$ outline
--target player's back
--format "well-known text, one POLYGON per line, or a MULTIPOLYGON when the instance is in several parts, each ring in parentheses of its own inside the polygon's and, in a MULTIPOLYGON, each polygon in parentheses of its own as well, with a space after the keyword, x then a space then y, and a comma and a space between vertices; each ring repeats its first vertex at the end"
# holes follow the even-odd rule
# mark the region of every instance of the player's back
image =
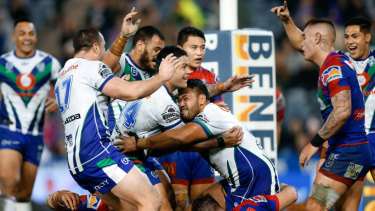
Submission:
POLYGON ((271 191, 271 194, 274 194, 276 190, 275 186, 278 186, 277 174, 272 163, 267 156, 262 148, 257 143, 256 139, 248 130, 245 126, 240 123, 230 111, 211 103, 205 107, 203 112, 197 115, 193 122, 203 126, 208 137, 216 136, 221 134, 235 126, 241 126, 244 135, 241 144, 236 147, 232 147, 214 148, 209 150, 209 161, 214 168, 224 177, 232 188, 236 188, 245 185, 254 180, 254 170, 258 171, 262 168, 267 169, 268 173, 272 172, 268 182, 271 181, 272 188, 268 187, 271 191))
POLYGON ((110 142, 109 132, 106 123, 107 106, 108 98, 101 91, 106 82, 113 77, 111 70, 103 63, 99 61, 89 61, 82 58, 74 58, 67 61, 56 82, 55 93, 59 106, 65 130, 65 143, 68 156, 68 161, 70 169, 74 174, 76 167, 80 172, 83 168, 82 165, 94 158, 108 146, 110 142))
POLYGON ((44 103, 50 89, 50 83, 56 80, 58 72, 61 67, 57 60, 49 54, 42 51, 36 50, 33 56, 25 58, 21 58, 15 55, 14 50, 1 56, 0 61, 0 74, 2 99, 1 106, 1 114, 14 123, 9 125, 3 122, 1 124, 5 127, 9 127, 10 130, 22 132, 24 134, 28 133, 33 135, 37 135, 42 132, 44 119, 44 103))
POLYGON ((351 94, 351 115, 342 128, 328 141, 331 146, 337 146, 343 144, 352 144, 367 141, 364 124, 365 114, 364 98, 356 76, 356 73, 350 61, 345 57, 333 52, 327 58, 320 70, 318 88, 318 101, 320 104, 321 113, 325 122, 333 109, 332 102, 332 97, 342 90, 350 90, 351 94))

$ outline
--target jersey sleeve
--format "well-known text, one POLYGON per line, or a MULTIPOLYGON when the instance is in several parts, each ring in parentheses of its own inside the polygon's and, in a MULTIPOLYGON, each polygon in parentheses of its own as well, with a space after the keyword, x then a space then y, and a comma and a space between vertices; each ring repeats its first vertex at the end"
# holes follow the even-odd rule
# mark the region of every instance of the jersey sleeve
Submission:
POLYGON ((165 131, 173 129, 180 125, 184 124, 183 123, 181 119, 179 109, 177 105, 170 99, 161 99, 163 100, 158 99, 160 103, 156 106, 153 107, 154 109, 152 113, 153 117, 157 123, 161 126, 162 126, 165 131))
POLYGON ((350 90, 350 81, 348 78, 347 74, 344 73, 344 71, 352 71, 350 70, 345 69, 345 67, 337 66, 332 66, 323 71, 323 72, 321 76, 321 80, 324 86, 328 87, 329 92, 331 98, 337 94, 339 92, 345 90, 350 90))
POLYGON ((120 67, 119 71, 116 74, 116 76, 121 78, 124 74, 124 72, 126 64, 126 57, 125 55, 127 54, 123 53, 122 53, 119 61, 120 67))
POLYGON ((86 77, 88 81, 89 84, 94 88, 101 91, 107 82, 114 77, 114 76, 110 68, 102 62, 92 64, 94 69, 95 68, 95 70, 86 70, 89 72, 86 72, 86 77), (95 65, 97 65, 96 68, 95 67, 95 65))
POLYGON ((62 68, 60 63, 59 62, 56 58, 52 57, 52 63, 51 78, 51 82, 54 83, 55 83, 58 77, 58 75, 61 69, 62 68))

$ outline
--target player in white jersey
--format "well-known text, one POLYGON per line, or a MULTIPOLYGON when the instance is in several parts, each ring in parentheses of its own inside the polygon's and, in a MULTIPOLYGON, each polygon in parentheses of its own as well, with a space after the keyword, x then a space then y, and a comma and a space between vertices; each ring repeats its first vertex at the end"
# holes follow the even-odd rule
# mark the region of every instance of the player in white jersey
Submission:
MULTIPOLYGON (((83 29, 78 32, 73 40, 73 44, 75 53, 74 58, 67 61, 56 82, 55 94, 58 101, 65 129, 65 140, 68 159, 68 164, 70 173, 80 186, 97 195, 115 210, 121 210, 129 204, 133 205, 139 210, 158 210, 160 206, 160 200, 155 190, 137 168, 131 163, 127 157, 120 153, 112 145, 106 121, 106 117, 108 109, 107 104, 110 97, 131 101, 147 96, 156 90, 173 75, 175 68, 179 61, 170 54, 161 64, 159 74, 147 81, 128 82, 114 76, 110 68, 100 61, 105 57, 105 42, 103 36, 97 31, 93 29, 83 29)), ((136 14, 133 9, 124 19, 121 32, 108 52, 116 56, 120 55, 129 35, 136 31, 137 26, 132 24, 131 18, 136 14)))
MULTIPOLYGON (((375 81, 374 77, 375 73, 375 52, 370 50, 370 45, 371 36, 370 32, 371 26, 371 22, 365 18, 357 17, 348 21, 345 25, 345 30, 344 39, 347 52, 338 51, 339 54, 347 56, 349 58, 357 73, 357 77, 361 86, 365 101, 365 123, 366 133, 370 143, 374 157, 371 172, 373 179, 375 179, 375 118, 375 81)), ((290 16, 286 1, 284 1, 284 5, 282 6, 272 8, 271 12, 275 13, 277 17, 281 20, 293 47, 301 52, 302 33, 296 26, 290 16)), ((362 194, 362 187, 352 186, 349 192, 340 198, 335 207, 339 209, 355 210, 359 206, 362 194)), ((317 170, 323 164, 326 158, 325 153, 329 144, 325 143, 321 154, 321 158, 318 163, 317 170)))
POLYGON ((35 27, 29 19, 18 19, 15 23, 12 38, 16 45, 15 50, 5 54, 0 57, 0 87, 2 95, 0 109, 0 192, 16 197, 18 210, 31 210, 30 198, 32 191, 43 147, 43 134, 44 116, 45 112, 54 112, 59 110, 55 100, 47 96, 51 88, 54 84, 61 66, 57 60, 49 54, 39 50, 35 49, 37 38, 35 27))
POLYGON ((201 152, 202 156, 207 159, 212 166, 224 177, 224 180, 211 186, 206 192, 212 194, 222 207, 230 210, 247 198, 254 195, 263 194, 274 194, 278 192, 279 187, 277 174, 273 165, 264 152, 257 144, 255 139, 251 133, 227 110, 209 102, 209 95, 206 87, 200 80, 194 79, 190 79, 185 89, 179 90, 178 101, 182 119, 187 123, 184 127, 164 132, 150 137, 139 139, 136 141, 137 148, 150 148, 154 150, 163 149, 165 150, 183 148, 194 143, 222 135, 226 131, 235 126, 239 125, 244 133, 241 144, 237 147, 230 147, 226 148, 223 140, 218 137, 217 146, 220 148, 210 148, 206 151, 201 152), (222 190, 228 195, 225 197, 222 190))

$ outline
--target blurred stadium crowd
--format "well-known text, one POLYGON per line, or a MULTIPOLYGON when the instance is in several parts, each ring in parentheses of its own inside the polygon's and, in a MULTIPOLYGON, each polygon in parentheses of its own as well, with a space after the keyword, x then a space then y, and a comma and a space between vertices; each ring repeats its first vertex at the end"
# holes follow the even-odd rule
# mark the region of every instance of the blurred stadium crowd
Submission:
MULTIPOLYGON (((139 12, 137 17, 142 19, 142 25, 153 25, 162 31, 166 38, 166 45, 175 44, 178 32, 182 27, 190 25, 206 31, 219 30, 219 0, 0 0, 0 54, 4 53, 12 49, 11 34, 13 30, 13 22, 17 17, 28 16, 34 21, 38 34, 37 48, 50 53, 60 60, 62 64, 73 55, 72 38, 75 32, 80 28, 89 26, 100 30, 109 44, 115 39, 122 22, 122 16, 134 6, 139 12)), ((260 28, 272 30, 274 34, 276 47, 276 70, 278 87, 284 94, 286 101, 285 116, 279 150, 280 155, 296 154, 317 131, 321 126, 321 119, 316 101, 316 79, 318 74, 317 67, 311 63, 305 62, 302 56, 291 47, 281 24, 268 10, 275 6, 282 5, 283 0, 238 0, 238 28, 260 28)), ((304 23, 313 17, 327 17, 336 23, 337 34, 336 49, 344 50, 344 43, 343 39, 344 23, 349 19, 359 15, 375 19, 375 1, 371 0, 288 0, 288 4, 291 15, 297 26, 302 28, 304 23)), ((65 157, 63 129, 58 112, 47 117, 45 127, 45 144, 48 149, 41 161, 57 157, 65 157)))

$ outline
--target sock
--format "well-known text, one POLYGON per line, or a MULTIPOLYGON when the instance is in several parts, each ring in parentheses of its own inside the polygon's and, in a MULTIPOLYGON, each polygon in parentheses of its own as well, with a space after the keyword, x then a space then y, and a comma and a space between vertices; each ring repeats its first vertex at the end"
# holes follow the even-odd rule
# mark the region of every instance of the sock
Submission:
POLYGON ((32 211, 32 209, 31 202, 16 202, 16 211, 32 211))

